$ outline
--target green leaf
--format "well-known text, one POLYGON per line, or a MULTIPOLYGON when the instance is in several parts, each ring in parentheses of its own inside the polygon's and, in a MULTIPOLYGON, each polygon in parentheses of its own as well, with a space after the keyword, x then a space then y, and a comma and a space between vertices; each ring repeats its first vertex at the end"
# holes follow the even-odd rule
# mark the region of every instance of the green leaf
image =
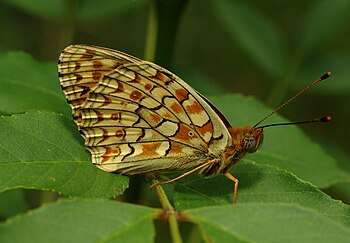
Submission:
POLYGON ((321 1, 315 1, 315 4, 311 7, 311 11, 306 15, 305 24, 304 22, 303 27, 301 34, 299 46, 297 48, 299 54, 304 55, 308 54, 324 43, 332 39, 344 31, 348 30, 348 14, 350 10, 350 1, 346 0, 337 0, 330 2, 327 0, 321 1))
MULTIPOLYGON (((348 172, 349 174, 350 172, 350 155, 346 153, 346 152, 335 146, 333 142, 329 141, 328 143, 324 141, 322 145, 324 149, 328 152, 336 159, 343 170, 348 172)), ((349 175, 346 181, 342 183, 342 182, 334 185, 329 188, 326 189, 326 192, 331 195, 335 198, 340 199, 345 203, 350 204, 350 175, 349 175)))
POLYGON ((348 242, 350 238, 350 230, 347 228, 321 215, 315 211, 303 208, 290 204, 275 204, 254 203, 242 204, 202 208, 185 211, 186 216, 199 223, 203 238, 208 242, 301 242, 305 243, 310 242, 348 242))
MULTIPOLYGON (((349 176, 341 170, 334 159, 327 154, 317 143, 313 142, 296 126, 282 127, 273 127, 264 129, 264 142, 260 149, 255 154, 249 154, 245 157, 260 164, 274 165, 292 172, 300 178, 310 182, 319 187, 326 187, 343 180, 349 176)), ((241 95, 226 95, 219 97, 213 97, 211 100, 222 112, 229 120, 233 126, 243 126, 250 125, 252 126, 272 111, 261 103, 251 97, 244 97, 241 95)), ((277 114, 275 114, 264 123, 264 124, 288 121, 277 114)), ((314 124, 320 126, 324 124, 314 124)))
POLYGON ((28 54, 21 52, 10 52, 10 53, 0 56, 0 83, 1 87, 0 92, 0 101, 1 105, 0 112, 10 114, 23 112, 33 110, 44 110, 53 111, 70 116, 71 112, 65 98, 60 86, 57 74, 57 68, 56 64, 39 63, 32 59, 28 54))
POLYGON ((264 71, 272 77, 280 76, 286 63, 286 44, 274 23, 251 6, 243 2, 223 0, 221 1, 213 1, 214 7, 217 11, 217 16, 233 41, 234 39, 251 57, 264 71))
MULTIPOLYGON (((267 203, 293 203, 303 207, 313 209, 322 215, 349 227, 350 225, 350 207, 338 201, 332 199, 327 195, 308 183, 302 181, 290 173, 270 166, 263 165, 259 165, 253 162, 243 161, 234 166, 230 171, 239 181, 239 190, 238 194, 237 205, 254 202, 267 203)), ((232 204, 233 198, 233 182, 222 175, 206 179, 195 175, 182 180, 177 183, 175 188, 174 197, 175 206, 179 210, 214 205, 232 204)))
POLYGON ((155 235, 152 219, 159 210, 134 205, 110 201, 96 200, 87 200, 77 199, 75 200, 61 200, 56 203, 44 206, 25 215, 8 220, 6 223, 0 224, 0 242, 33 242, 118 242, 153 242, 155 235))
POLYGON ((128 177, 105 172, 95 167, 91 162, 90 155, 84 148, 82 138, 72 120, 53 113, 40 112, 9 116, 0 118, 0 191, 16 188, 31 188, 43 190, 50 190, 70 196, 106 198, 110 198, 120 194, 124 191, 128 184, 128 177))

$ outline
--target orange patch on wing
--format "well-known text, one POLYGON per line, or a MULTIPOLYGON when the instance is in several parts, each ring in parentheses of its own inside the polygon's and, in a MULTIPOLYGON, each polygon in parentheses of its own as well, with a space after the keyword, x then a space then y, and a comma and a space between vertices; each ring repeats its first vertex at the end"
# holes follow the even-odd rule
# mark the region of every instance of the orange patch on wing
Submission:
POLYGON ((140 74, 139 76, 136 72, 135 74, 135 78, 130 82, 141 83, 141 79, 140 74))
POLYGON ((121 114, 122 113, 119 112, 111 114, 111 119, 114 120, 120 121, 121 119, 121 114))
POLYGON ((118 84, 118 88, 114 91, 110 93, 121 93, 125 91, 125 89, 122 83, 121 82, 117 82, 118 84))
POLYGON ((179 140, 183 140, 188 141, 193 138, 197 138, 198 136, 191 130, 186 126, 185 125, 180 123, 179 126, 179 128, 175 135, 172 137, 179 139, 179 140))
POLYGON ((153 87, 154 86, 150 84, 146 84, 145 87, 146 90, 151 90, 153 87))
POLYGON ((190 114, 198 114, 202 112, 203 110, 202 106, 196 101, 195 101, 190 105, 186 106, 186 111, 190 114))
POLYGON ((180 88, 176 90, 175 93, 175 94, 177 98, 180 102, 188 98, 188 91, 182 88, 180 88))
POLYGON ((147 144, 147 143, 141 145, 142 149, 142 153, 138 156, 147 157, 158 157, 159 155, 156 150, 159 148, 161 143, 157 142, 147 144))
POLYGON ((168 112, 163 115, 165 118, 169 118, 169 119, 173 118, 173 115, 170 113, 168 112))
POLYGON ((98 71, 94 71, 92 74, 93 80, 98 81, 99 81, 102 75, 102 73, 98 71))
POLYGON ((77 71, 81 66, 81 64, 79 62, 75 62, 75 66, 74 71, 77 71))
POLYGON ((207 132, 211 132, 212 134, 213 128, 212 124, 213 123, 209 122, 207 123, 203 126, 202 127, 196 126, 197 131, 202 135, 204 136, 207 132))
POLYGON ((75 78, 76 76, 76 81, 78 82, 84 78, 79 74, 78 73, 74 73, 75 78))
POLYGON ((168 152, 169 155, 176 155, 181 154, 183 153, 182 148, 181 146, 175 143, 171 143, 171 147, 169 151, 168 152))
POLYGON ((124 129, 118 129, 120 130, 116 130, 115 135, 115 137, 119 139, 123 139, 124 138, 126 134, 124 129))
POLYGON ((97 60, 93 61, 93 67, 95 68, 99 68, 103 66, 102 62, 97 60))
POLYGON ((129 97, 131 97, 129 98, 135 101, 139 101, 142 97, 142 93, 136 90, 133 90, 129 97))
POLYGON ((170 107, 174 112, 178 114, 178 113, 182 112, 182 108, 181 107, 178 103, 174 102, 170 107))
POLYGON ((157 114, 153 113, 149 115, 151 116, 150 117, 154 123, 155 122, 157 125, 161 120, 162 118, 157 114))
POLYGON ((104 153, 101 157, 103 158, 101 162, 102 163, 106 162, 107 160, 108 162, 109 157, 116 156, 120 154, 120 150, 121 149, 117 148, 106 147, 106 150, 105 155, 104 153))
POLYGON ((103 136, 104 138, 109 136, 108 133, 109 132, 105 129, 101 127, 101 129, 103 132, 103 136))
POLYGON ((170 80, 170 78, 165 75, 161 72, 157 71, 156 75, 155 75, 151 78, 155 79, 165 82, 170 80))
POLYGON ((82 55, 81 59, 82 58, 87 59, 92 59, 94 56, 95 54, 96 53, 90 50, 86 50, 86 53, 82 55))

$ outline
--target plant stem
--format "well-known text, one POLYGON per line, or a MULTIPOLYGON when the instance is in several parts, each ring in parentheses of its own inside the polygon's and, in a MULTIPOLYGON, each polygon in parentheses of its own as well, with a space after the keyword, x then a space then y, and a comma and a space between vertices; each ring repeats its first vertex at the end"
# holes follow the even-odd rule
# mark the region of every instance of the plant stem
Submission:
POLYGON ((150 14, 149 18, 147 35, 146 40, 144 59, 149 61, 154 62, 156 46, 157 42, 158 24, 158 18, 155 4, 152 0, 151 5, 150 14))
POLYGON ((59 42, 60 49, 73 42, 74 40, 75 19, 75 16, 77 1, 75 0, 65 0, 64 3, 64 14, 63 19, 62 33, 60 39, 60 44, 59 42))
POLYGON ((146 45, 145 55, 145 59, 152 61, 165 67, 169 68, 171 62, 175 44, 178 26, 180 21, 183 10, 188 0, 153 0, 151 8, 150 15, 146 45))
MULTIPOLYGON (((171 61, 176 39, 177 30, 182 12, 188 0, 153 0, 151 5, 150 16, 148 27, 148 31, 145 49, 145 60, 153 61, 166 67, 169 67, 171 61)), ((178 221, 176 211, 169 201, 162 187, 157 185, 155 189, 161 203, 162 207, 166 214, 170 229, 171 236, 174 243, 182 243, 181 235, 179 229, 178 221)), ((155 183, 158 181, 154 180, 152 181, 155 183)))
MULTIPOLYGON (((163 186, 156 186, 155 189, 163 209, 165 210, 168 215, 168 219, 170 230, 171 236, 173 243, 182 243, 182 240, 179 228, 178 221, 176 215, 176 211, 169 201, 162 187, 163 186)), ((158 181, 154 179, 151 183, 157 183, 158 181)))

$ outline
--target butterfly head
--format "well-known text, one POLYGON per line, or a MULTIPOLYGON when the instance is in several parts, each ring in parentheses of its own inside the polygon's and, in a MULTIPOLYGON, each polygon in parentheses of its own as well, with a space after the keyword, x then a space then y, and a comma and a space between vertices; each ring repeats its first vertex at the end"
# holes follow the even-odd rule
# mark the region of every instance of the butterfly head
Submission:
POLYGON ((263 141, 263 129, 261 128, 252 128, 248 130, 247 130, 245 134, 243 136, 242 142, 242 146, 245 151, 249 153, 253 153, 256 152, 261 145, 263 141))
POLYGON ((238 151, 252 153, 256 152, 261 145, 263 140, 263 129, 261 128, 254 128, 250 126, 245 126, 247 127, 234 127, 230 128, 230 131, 232 139, 232 145, 236 151, 238 151))

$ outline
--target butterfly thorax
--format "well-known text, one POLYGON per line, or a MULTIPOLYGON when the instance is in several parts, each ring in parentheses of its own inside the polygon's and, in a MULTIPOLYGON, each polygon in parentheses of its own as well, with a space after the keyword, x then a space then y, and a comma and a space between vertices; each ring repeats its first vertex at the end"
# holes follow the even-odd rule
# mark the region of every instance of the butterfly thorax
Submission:
POLYGON ((232 127, 228 128, 230 134, 232 139, 232 143, 227 145, 221 157, 220 162, 211 165, 201 171, 202 175, 209 176, 227 172, 232 166, 238 162, 244 157, 247 152, 252 153, 256 152, 261 145, 263 140, 263 129, 259 128, 254 128, 250 126, 243 127, 232 127))

